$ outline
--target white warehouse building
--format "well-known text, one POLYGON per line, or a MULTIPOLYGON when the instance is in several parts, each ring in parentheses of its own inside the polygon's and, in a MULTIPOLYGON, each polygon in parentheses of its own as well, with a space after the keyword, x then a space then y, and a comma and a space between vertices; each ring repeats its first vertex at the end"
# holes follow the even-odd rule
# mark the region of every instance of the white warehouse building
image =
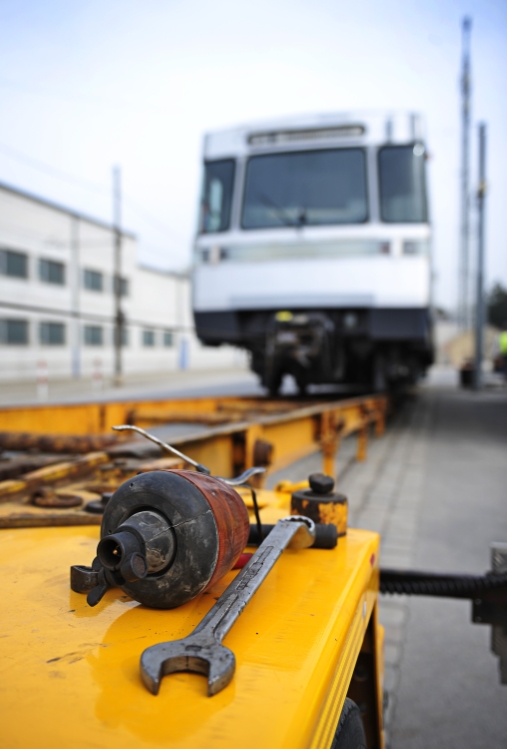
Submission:
MULTIPOLYGON (((114 258, 115 233, 112 226, 0 182, 0 380, 5 381, 33 381, 41 370, 46 371, 50 380, 72 377, 109 376, 113 374, 115 329, 114 258)), ((124 373, 161 372, 190 367, 195 368, 227 367, 239 363, 237 351, 230 348, 213 349, 201 346, 194 333, 190 299, 190 282, 185 274, 157 271, 137 264, 137 242, 134 234, 124 231, 121 235, 121 270, 122 308, 125 318, 122 356, 124 373)))

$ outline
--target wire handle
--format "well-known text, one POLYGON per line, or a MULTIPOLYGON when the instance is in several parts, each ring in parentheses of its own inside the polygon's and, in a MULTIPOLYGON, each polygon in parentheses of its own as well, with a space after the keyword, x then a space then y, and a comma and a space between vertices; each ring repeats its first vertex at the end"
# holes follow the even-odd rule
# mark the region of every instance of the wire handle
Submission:
POLYGON ((137 432, 160 447, 164 450, 173 454, 195 467, 198 472, 209 476, 211 473, 210 469, 203 465, 195 461, 172 446, 166 443, 139 427, 132 425, 118 425, 112 427, 113 430, 118 431, 126 431, 128 430, 137 432))

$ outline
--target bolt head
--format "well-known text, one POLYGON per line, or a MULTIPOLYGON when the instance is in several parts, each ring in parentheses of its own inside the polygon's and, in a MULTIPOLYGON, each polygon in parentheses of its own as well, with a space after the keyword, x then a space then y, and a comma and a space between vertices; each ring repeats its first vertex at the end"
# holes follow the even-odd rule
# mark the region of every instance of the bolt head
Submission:
POLYGON ((316 473, 309 476, 309 481, 310 487, 314 493, 324 495, 330 494, 333 491, 335 482, 333 478, 320 473, 316 473))

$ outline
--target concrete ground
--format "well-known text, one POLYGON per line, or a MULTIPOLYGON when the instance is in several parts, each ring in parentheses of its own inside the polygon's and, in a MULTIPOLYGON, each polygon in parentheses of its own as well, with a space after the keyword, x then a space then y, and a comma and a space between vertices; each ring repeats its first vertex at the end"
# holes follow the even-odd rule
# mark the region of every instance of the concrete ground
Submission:
MULTIPOLYGON (((337 463, 339 489, 349 497, 350 524, 382 533, 381 567, 482 574, 490 568, 489 544, 494 541, 507 541, 507 388, 495 387, 478 394, 457 389, 455 372, 443 369, 434 371, 416 397, 405 403, 383 438, 371 441, 367 462, 360 464, 354 463, 354 439, 344 442, 337 463)), ((498 660, 490 651, 491 627, 471 624, 471 603, 467 601, 396 596, 381 596, 380 617, 385 627, 385 686, 390 696, 386 716, 389 749, 478 749, 507 747, 507 686, 500 686, 498 660)), ((302 479, 320 467, 320 456, 314 455, 271 478, 270 484, 281 478, 302 479)))
MULTIPOLYGON (((492 541, 507 541, 507 390, 477 394, 454 390, 437 384, 424 390, 418 403, 413 406, 410 438, 412 442, 398 503, 385 538, 387 556, 382 560, 385 567, 394 564, 397 552, 391 544, 390 531, 394 524, 414 541, 413 548, 402 551, 401 559, 420 569, 482 573, 490 568, 489 545, 492 541), (411 486, 412 498, 405 494, 411 486)), ((424 598, 410 599, 406 602, 397 597, 384 606, 384 621, 398 622, 395 629, 387 628, 387 659, 393 692, 391 739, 393 749, 414 749, 436 747, 478 749, 507 746, 507 687, 498 684, 498 660, 489 652, 491 633, 489 627, 470 623, 471 604, 465 601, 424 598)))

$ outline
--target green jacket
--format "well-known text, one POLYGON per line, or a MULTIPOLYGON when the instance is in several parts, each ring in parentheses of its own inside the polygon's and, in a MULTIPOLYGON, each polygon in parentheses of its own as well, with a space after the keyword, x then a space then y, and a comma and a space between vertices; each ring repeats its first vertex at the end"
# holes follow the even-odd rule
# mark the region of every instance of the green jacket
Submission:
POLYGON ((506 331, 499 333, 499 345, 500 351, 502 355, 507 355, 507 331, 506 331))

